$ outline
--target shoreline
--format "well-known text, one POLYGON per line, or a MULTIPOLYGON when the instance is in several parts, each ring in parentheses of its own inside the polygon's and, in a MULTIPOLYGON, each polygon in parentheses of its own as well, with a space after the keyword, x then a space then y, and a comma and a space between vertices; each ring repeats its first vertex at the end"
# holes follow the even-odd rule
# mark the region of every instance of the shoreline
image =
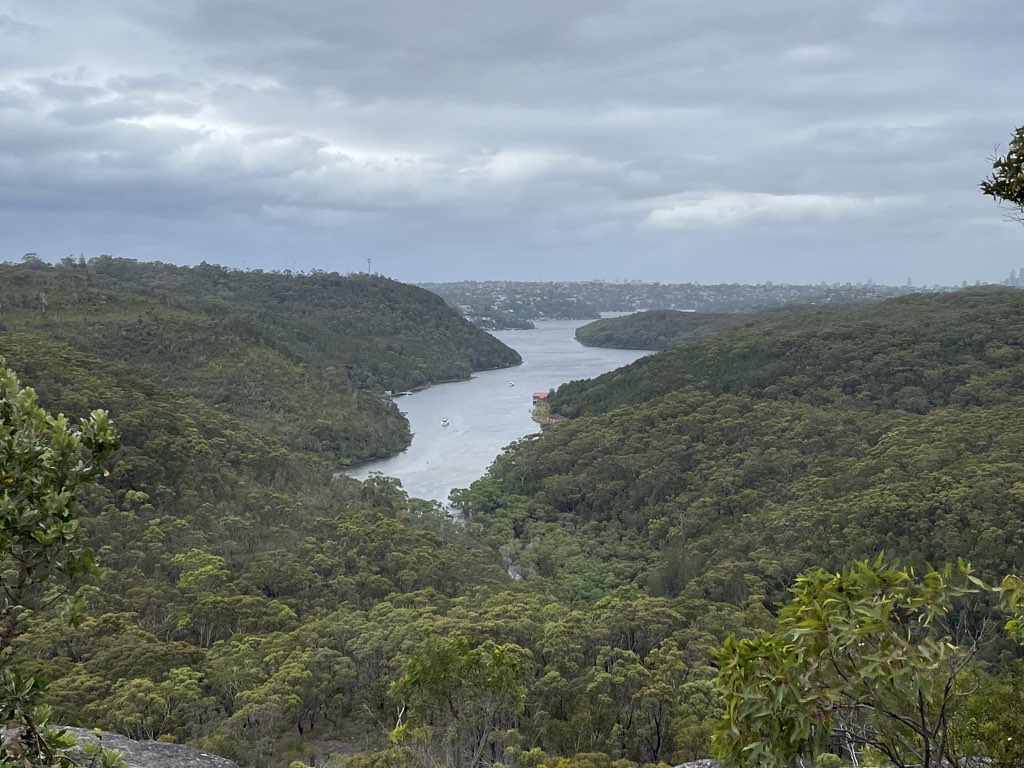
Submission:
MULTIPOLYGON (((522 359, 516 364, 491 368, 476 369, 467 377, 454 379, 433 381, 411 388, 405 392, 392 394, 374 393, 379 399, 391 401, 398 408, 396 399, 427 390, 436 385, 456 383, 470 381, 476 378, 476 374, 489 371, 506 370, 517 368, 523 365, 522 359)), ((336 470, 333 475, 335 479, 351 470, 356 470, 370 463, 395 457, 400 455, 410 448, 415 435, 410 429, 410 441, 401 451, 381 456, 357 460, 347 464, 340 465, 340 469, 336 470)))
POLYGON ((491 368, 474 369, 468 377, 433 381, 412 387, 407 390, 389 395, 385 393, 375 393, 378 398, 392 400, 429 389, 434 386, 444 384, 458 383, 473 380, 478 373, 501 370, 508 370, 517 368, 523 365, 523 361, 521 359, 520 362, 506 366, 499 366, 491 368))

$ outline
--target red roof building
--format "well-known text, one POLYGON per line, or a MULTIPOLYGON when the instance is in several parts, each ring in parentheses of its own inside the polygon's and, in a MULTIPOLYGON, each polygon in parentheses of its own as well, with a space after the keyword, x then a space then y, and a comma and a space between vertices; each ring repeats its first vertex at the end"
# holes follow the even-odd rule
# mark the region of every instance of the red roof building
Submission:
POLYGON ((543 400, 548 399, 548 392, 534 392, 532 396, 534 401, 543 400))

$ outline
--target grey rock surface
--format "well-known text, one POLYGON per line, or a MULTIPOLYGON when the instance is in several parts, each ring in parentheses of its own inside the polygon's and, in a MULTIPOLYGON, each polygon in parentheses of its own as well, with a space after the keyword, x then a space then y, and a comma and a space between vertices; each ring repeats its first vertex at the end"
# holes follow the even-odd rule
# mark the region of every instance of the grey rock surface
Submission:
POLYGON ((93 731, 76 728, 67 728, 66 730, 76 736, 81 744, 88 742, 97 743, 104 748, 121 751, 129 768, 239 768, 236 763, 221 757, 187 746, 154 741, 136 741, 115 733, 105 732, 98 738, 93 731))
POLYGON ((676 768, 719 768, 717 761, 710 759, 701 759, 695 761, 684 763, 674 767, 676 768))
POLYGON ((97 738, 93 732, 81 729, 69 728, 69 732, 75 733, 79 738, 80 743, 87 741, 99 742, 104 748, 119 750, 124 753, 124 760, 130 768, 239 768, 236 763, 226 759, 188 746, 154 741, 136 741, 115 733, 103 732, 101 740, 97 738))

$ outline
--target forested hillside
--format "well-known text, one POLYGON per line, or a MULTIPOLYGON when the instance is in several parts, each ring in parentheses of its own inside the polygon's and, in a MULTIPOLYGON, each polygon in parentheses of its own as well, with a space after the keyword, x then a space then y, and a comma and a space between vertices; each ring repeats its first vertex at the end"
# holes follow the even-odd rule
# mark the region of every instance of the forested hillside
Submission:
POLYGON ((619 317, 603 318, 579 327, 574 335, 583 345, 627 349, 660 350, 683 343, 703 339, 720 330, 742 323, 744 317, 734 314, 685 312, 668 309, 658 309, 634 313, 619 317))
POLYGON ((752 596, 780 597, 797 573, 814 563, 832 567, 885 550, 914 566, 964 556, 991 577, 1015 568, 1024 553, 1024 463, 1021 438, 1024 373, 1024 292, 972 291, 953 294, 908 297, 842 313, 807 314, 772 320, 721 333, 704 342, 670 350, 593 380, 563 386, 552 399, 553 409, 578 418, 511 447, 461 499, 465 514, 520 573, 550 577, 566 600, 590 599, 621 584, 640 583, 653 593, 724 600, 740 604, 752 596))
POLYGON ((659 350, 705 339, 723 330, 751 324, 769 318, 776 318, 807 311, 826 311, 819 307, 798 304, 780 308, 740 313, 685 312, 668 309, 649 310, 618 317, 603 318, 582 326, 576 330, 575 336, 583 345, 628 349, 659 350))
POLYGON ((345 276, 321 271, 305 274, 231 270, 206 264, 190 268, 106 257, 89 260, 87 270, 114 287, 225 305, 245 314, 247 320, 266 328, 269 335, 312 364, 345 367, 355 385, 377 389, 405 389, 432 382, 466 378, 472 371, 506 367, 521 362, 518 354, 487 333, 482 333, 449 309, 444 301, 428 291, 377 275, 355 274, 345 276))
POLYGON ((308 453, 325 453, 343 462, 396 453, 409 443, 408 424, 395 407, 378 395, 385 390, 401 390, 438 381, 469 377, 472 371, 520 363, 518 354, 458 316, 438 296, 379 276, 323 274, 302 275, 233 271, 206 264, 191 268, 103 257, 84 262, 67 259, 55 268, 34 259, 20 265, 0 265, 0 332, 33 332, 128 366, 162 385, 234 415, 257 431, 279 435, 289 447, 308 453))
POLYGON ((1011 396, 1024 380, 1020 350, 1024 301, 1018 291, 992 288, 941 294, 918 294, 845 311, 821 310, 766 318, 755 325, 725 331, 704 342, 650 356, 590 381, 571 383, 559 389, 551 401, 552 411, 571 417, 607 412, 621 405, 635 405, 691 386, 715 395, 729 393, 761 399, 795 401, 877 411, 893 409, 922 413, 941 405, 967 405, 997 402, 1011 396))

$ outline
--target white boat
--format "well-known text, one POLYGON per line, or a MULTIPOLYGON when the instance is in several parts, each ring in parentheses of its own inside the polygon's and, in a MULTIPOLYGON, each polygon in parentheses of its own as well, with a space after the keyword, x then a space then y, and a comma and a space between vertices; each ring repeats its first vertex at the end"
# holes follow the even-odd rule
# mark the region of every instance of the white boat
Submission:
POLYGON ((507 385, 509 387, 514 387, 515 385, 515 383, 511 381, 509 381, 507 385))
POLYGON ((441 421, 441 427, 445 427, 449 426, 450 422, 451 421, 447 418, 443 418, 441 421))

